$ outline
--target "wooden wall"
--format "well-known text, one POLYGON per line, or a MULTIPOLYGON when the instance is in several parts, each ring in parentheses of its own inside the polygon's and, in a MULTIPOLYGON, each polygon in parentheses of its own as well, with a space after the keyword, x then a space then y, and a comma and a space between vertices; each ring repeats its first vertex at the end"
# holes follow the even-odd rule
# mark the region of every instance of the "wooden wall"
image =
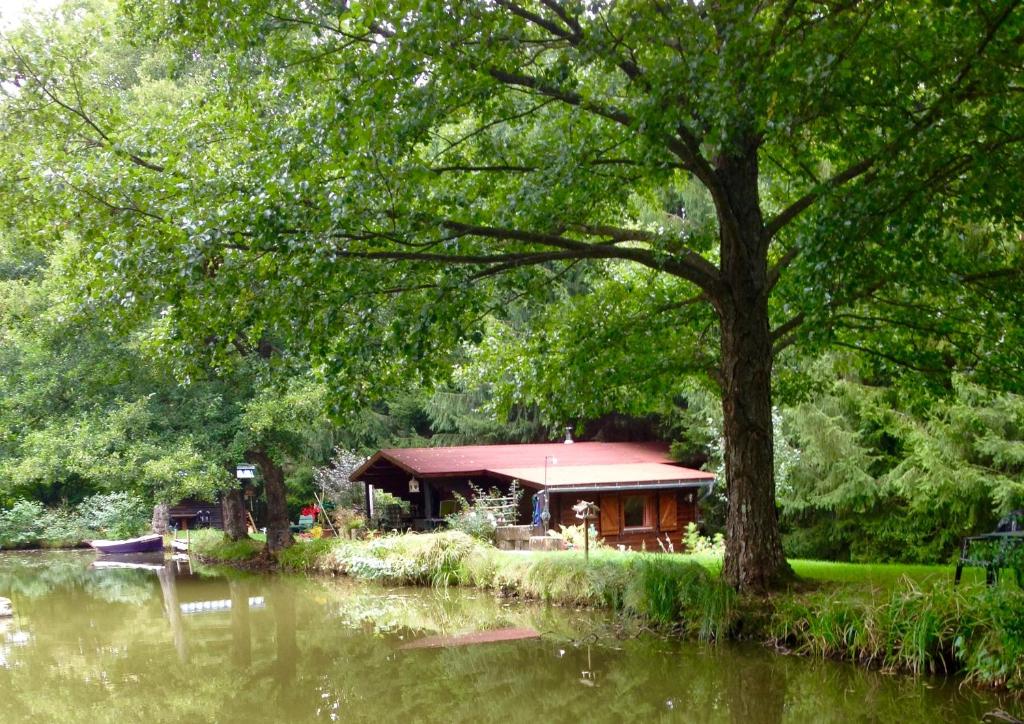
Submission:
POLYGON ((667 534, 676 552, 682 552, 682 540, 687 524, 698 521, 697 490, 652 490, 621 493, 553 494, 551 502, 552 528, 579 524, 571 507, 582 499, 597 503, 601 510, 600 518, 595 524, 601 537, 611 546, 623 546, 636 550, 644 548, 649 551, 661 550, 658 539, 664 542, 667 534), (649 524, 639 528, 627 528, 623 527, 622 504, 625 497, 638 494, 649 496, 649 509, 646 516, 649 524), (693 502, 686 500, 691 495, 693 502))

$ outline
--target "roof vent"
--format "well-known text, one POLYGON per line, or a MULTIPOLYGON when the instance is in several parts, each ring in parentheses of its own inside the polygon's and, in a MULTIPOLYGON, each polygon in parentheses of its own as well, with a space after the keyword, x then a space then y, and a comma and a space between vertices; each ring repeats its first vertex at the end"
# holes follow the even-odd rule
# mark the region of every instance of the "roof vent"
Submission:
POLYGON ((573 444, 574 442, 571 432, 572 427, 565 427, 565 437, 564 444, 573 444))

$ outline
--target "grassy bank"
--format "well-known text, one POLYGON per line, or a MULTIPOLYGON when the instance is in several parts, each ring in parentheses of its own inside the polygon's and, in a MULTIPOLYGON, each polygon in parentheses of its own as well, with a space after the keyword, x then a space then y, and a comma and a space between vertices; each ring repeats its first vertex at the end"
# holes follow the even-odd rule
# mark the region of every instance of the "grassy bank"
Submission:
MULTIPOLYGON (((803 561, 793 563, 804 582, 799 588, 765 599, 739 597, 719 579, 716 559, 649 553, 595 552, 588 565, 578 552, 524 554, 500 551, 459 533, 390 536, 368 541, 302 541, 282 554, 278 563, 285 569, 336 574, 397 585, 472 586, 503 594, 567 605, 606 607, 650 624, 706 641, 739 638, 763 640, 785 651, 847 660, 892 671, 945 674, 962 673, 974 684, 1024 691, 1024 592, 1007 584, 988 590, 973 574, 962 587, 953 588, 949 566, 860 566, 803 561)), ((193 537, 193 550, 206 559, 238 562, 257 556, 263 547, 257 540, 228 543, 217 533, 193 537)))

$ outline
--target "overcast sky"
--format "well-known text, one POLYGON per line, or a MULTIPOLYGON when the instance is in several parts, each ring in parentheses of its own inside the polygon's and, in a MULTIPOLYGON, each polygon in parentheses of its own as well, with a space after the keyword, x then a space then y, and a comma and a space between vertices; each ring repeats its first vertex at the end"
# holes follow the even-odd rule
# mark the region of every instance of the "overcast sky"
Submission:
POLYGON ((58 5, 60 0, 0 0, 0 30, 4 29, 8 29, 19 22, 27 10, 36 9, 46 9, 58 5))

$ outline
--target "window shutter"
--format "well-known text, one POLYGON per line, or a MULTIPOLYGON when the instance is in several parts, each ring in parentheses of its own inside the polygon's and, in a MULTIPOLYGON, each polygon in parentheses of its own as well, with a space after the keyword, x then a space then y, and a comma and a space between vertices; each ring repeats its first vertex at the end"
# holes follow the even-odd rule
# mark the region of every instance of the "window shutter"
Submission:
POLYGON ((659 530, 665 532, 678 530, 677 491, 673 490, 659 492, 659 530))
POLYGON ((614 495, 600 496, 599 502, 600 512, 600 528, 599 532, 603 535, 616 534, 620 531, 620 504, 618 496, 614 495))

